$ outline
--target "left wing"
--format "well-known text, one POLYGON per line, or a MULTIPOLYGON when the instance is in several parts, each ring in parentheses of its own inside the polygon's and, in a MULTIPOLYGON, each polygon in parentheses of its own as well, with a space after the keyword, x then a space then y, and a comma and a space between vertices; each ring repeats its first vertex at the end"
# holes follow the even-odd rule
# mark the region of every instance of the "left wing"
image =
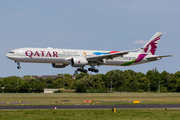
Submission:
POLYGON ((144 48, 138 48, 140 49, 135 49, 121 52, 109 54, 96 56, 90 57, 85 58, 89 61, 96 61, 104 59, 109 60, 107 59, 112 59, 116 57, 117 57, 128 54, 129 52, 136 51, 144 48))

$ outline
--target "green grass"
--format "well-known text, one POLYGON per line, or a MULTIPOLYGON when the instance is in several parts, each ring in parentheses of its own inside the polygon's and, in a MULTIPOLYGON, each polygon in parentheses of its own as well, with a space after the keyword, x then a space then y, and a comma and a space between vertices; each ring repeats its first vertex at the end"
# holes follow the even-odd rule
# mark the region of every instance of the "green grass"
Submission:
POLYGON ((156 109, 152 110, 148 109, 120 109, 116 110, 116 113, 113 113, 112 110, 108 109, 109 110, 6 110, 0 111, 0 119, 3 120, 163 120, 171 120, 169 119, 175 120, 179 120, 180 118, 180 110, 175 110, 171 109, 165 110, 166 109, 160 110, 156 109))
POLYGON ((22 102, 17 104, 20 104, 29 105, 53 105, 57 104, 62 105, 67 105, 82 104, 86 104, 82 102, 84 101, 87 100, 95 101, 93 103, 89 103, 93 105, 97 104, 96 101, 98 101, 98 104, 101 105, 118 104, 133 104, 133 101, 138 100, 140 101, 140 104, 176 104, 180 104, 180 97, 151 97, 145 96, 147 97, 0 97, 0 105, 6 104, 6 102, 9 102, 9 104, 15 104, 19 101, 21 101, 22 102), (54 102, 57 101, 57 103, 54 102))
POLYGON ((53 94, 33 93, 23 93, 25 94, 19 93, 1 93, 0 96, 0 105, 5 105, 8 101, 10 105, 14 105, 18 104, 15 102, 21 101, 20 105, 53 105, 57 104, 62 105, 86 104, 82 102, 86 100, 96 101, 90 104, 94 105, 98 103, 95 102, 98 101, 99 101, 99 105, 119 104, 133 104, 133 101, 137 100, 140 101, 140 104, 180 104, 180 93, 165 93, 161 94, 161 92, 158 96, 158 93, 109 93, 96 93, 92 94, 87 93, 77 94, 71 94, 65 93, 67 94, 57 93, 53 94), (54 102, 57 101, 57 103, 54 102))
POLYGON ((53 93, 55 94, 49 93, 0 93, 0 97, 175 97, 180 96, 180 93, 144 93, 128 92, 117 92, 115 93, 53 93))
MULTIPOLYGON (((165 110, 166 109, 161 110, 155 109, 152 110, 148 109, 118 109, 116 113, 112 113, 112 110, 108 109, 109 110, 4 110, 0 111, 0 120, 70 120, 68 119, 75 120, 130 120, 152 120, 150 119, 157 120, 162 120, 160 119, 167 120, 171 119, 175 120, 179 120, 180 118, 180 110, 171 109, 165 110)), ((141 101, 140 104, 161 104, 159 103, 168 104, 180 104, 180 94, 176 93, 158 94, 151 93, 146 94, 142 93, 126 93, 108 94, 110 93, 104 94, 83 94, 85 93, 79 94, 64 94, 60 93, 52 94, 33 94, 35 93, 30 94, 24 93, 25 94, 20 93, 8 94, 10 93, 5 94, 4 93, 0 94, 0 104, 3 105, 7 105, 3 103, 10 101, 10 105, 16 105, 15 101, 21 101, 20 105, 55 105, 53 104, 63 105, 86 104, 81 101, 87 100, 100 101, 107 101, 105 102, 99 102, 98 104, 100 105, 117 104, 133 104, 132 101, 137 100, 141 101), (114 101, 123 101, 121 102, 112 102, 114 101), (56 104, 55 101, 59 101, 56 104)), ((97 104, 95 101, 94 103, 90 103, 90 105, 95 104, 97 104)))

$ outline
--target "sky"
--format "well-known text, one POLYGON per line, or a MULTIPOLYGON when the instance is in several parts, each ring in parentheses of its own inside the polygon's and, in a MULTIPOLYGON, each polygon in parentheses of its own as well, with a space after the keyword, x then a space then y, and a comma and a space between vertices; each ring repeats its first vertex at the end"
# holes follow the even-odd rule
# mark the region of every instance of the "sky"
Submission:
MULTIPOLYGON (((173 55, 173 57, 165 58, 159 61, 152 62, 139 65, 125 67, 119 66, 101 66, 97 67, 101 73, 105 75, 108 71, 117 69, 122 70, 126 70, 130 69, 135 71, 144 73, 155 68, 156 67, 159 72, 166 71, 170 73, 174 73, 180 70, 180 58, 179 54, 180 34, 180 13, 179 0, 173 0, 173 2, 169 0, 37 0, 0 0, 0 53, 1 65, 0 77, 32 75, 46 75, 67 74, 65 73, 73 74, 76 69, 70 66, 70 65, 63 69, 53 68, 51 64, 37 63, 21 63, 21 69, 17 70, 17 64, 13 61, 7 58, 6 59, 6 54, 10 51, 14 49, 25 47, 47 48, 47 47, 67 49, 105 50, 112 51, 110 50, 124 51, 143 47, 146 42, 157 32, 163 32, 161 39, 156 52, 156 55, 173 55)), ((88 66, 85 67, 87 70, 88 66)))

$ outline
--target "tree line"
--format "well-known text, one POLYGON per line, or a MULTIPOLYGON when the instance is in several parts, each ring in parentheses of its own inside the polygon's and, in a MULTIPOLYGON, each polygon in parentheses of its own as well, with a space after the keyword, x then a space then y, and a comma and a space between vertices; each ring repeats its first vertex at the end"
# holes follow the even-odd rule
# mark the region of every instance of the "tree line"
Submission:
POLYGON ((9 93, 39 93, 44 92, 44 88, 65 89, 75 89, 75 92, 82 93, 88 92, 93 93, 100 93, 116 91, 123 92, 180 92, 180 71, 177 71, 175 74, 164 71, 161 73, 158 72, 156 68, 152 70, 150 70, 145 74, 140 72, 136 72, 132 70, 124 70, 126 71, 118 70, 112 70, 106 73, 107 74, 102 74, 90 75, 86 73, 79 73, 78 75, 77 71, 73 74, 76 76, 73 80, 72 75, 68 74, 64 74, 62 78, 62 76, 55 79, 47 78, 48 79, 40 78, 35 79, 28 75, 24 76, 21 78, 17 76, 6 77, 4 78, 0 78, 0 92, 9 93))

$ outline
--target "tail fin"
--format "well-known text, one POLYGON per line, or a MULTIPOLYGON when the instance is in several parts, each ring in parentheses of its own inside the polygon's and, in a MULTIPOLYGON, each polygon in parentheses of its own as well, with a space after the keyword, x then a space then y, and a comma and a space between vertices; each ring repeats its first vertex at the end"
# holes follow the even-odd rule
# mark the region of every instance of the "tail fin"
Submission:
POLYGON ((141 49, 139 52, 139 53, 144 54, 149 54, 154 55, 156 51, 158 44, 160 40, 161 35, 162 37, 162 32, 157 32, 145 45, 143 48, 145 49, 141 49))

